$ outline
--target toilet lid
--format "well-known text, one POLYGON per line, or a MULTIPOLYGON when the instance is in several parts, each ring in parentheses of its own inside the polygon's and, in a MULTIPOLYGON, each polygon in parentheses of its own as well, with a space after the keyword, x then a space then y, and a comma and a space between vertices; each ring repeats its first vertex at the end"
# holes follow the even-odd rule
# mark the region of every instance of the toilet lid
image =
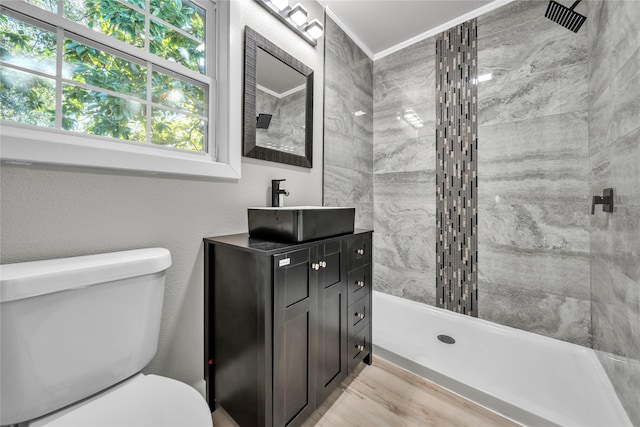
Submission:
POLYGON ((119 386, 105 392, 92 399, 45 418, 32 425, 51 427, 76 427, 123 426, 140 427, 145 426, 162 427, 187 426, 200 427, 212 427, 211 412, 205 400, 198 391, 186 384, 169 378, 153 375, 137 375, 119 386))

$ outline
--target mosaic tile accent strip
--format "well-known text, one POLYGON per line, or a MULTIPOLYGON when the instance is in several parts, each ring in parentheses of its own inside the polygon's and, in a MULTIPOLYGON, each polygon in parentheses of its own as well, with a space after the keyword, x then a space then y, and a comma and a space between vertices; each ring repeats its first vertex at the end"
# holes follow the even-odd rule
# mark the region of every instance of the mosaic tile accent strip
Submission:
POLYGON ((477 84, 477 22, 473 19, 437 35, 436 41, 436 245, 437 272, 436 277, 436 306, 456 312, 478 317, 477 296, 478 270, 477 265, 477 84))

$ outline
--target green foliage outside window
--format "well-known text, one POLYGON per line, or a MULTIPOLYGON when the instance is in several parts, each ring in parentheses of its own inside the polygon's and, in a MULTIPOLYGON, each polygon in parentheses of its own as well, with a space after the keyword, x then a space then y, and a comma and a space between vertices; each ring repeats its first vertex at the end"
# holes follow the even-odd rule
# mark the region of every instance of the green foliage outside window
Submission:
MULTIPOLYGON (((61 129, 139 142, 149 141, 154 144, 194 151, 204 151, 207 125, 206 86, 155 65, 65 33, 62 43, 62 78, 68 81, 62 82, 61 129)), ((117 0, 65 0, 63 5, 64 17, 139 48, 199 73, 205 72, 204 25, 204 11, 186 0, 150 0, 148 13, 160 19, 149 19, 149 42, 145 47, 145 15, 117 0), (199 40, 195 40, 166 25, 163 20, 199 40)), ((55 119, 57 38, 53 28, 49 30, 4 13, 0 17, 0 59, 8 64, 0 68, 0 118, 30 125, 54 127, 55 119), (30 73, 32 70, 49 76, 30 73)), ((30 0, 33 5, 57 13, 56 1, 30 0)), ((147 10, 146 0, 126 0, 128 4, 147 10)))

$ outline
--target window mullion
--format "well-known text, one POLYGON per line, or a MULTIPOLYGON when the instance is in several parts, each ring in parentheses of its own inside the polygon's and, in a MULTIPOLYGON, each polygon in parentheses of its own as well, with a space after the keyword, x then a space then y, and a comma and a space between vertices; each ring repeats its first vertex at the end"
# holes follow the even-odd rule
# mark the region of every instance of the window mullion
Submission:
MULTIPOLYGON (((56 103, 55 126, 56 129, 62 129, 62 118, 63 113, 62 102, 62 77, 63 55, 64 30, 62 28, 58 27, 56 31, 56 45, 57 43, 56 52, 56 74, 55 78, 56 82, 56 103)), ((59 11, 61 8, 61 2, 59 2, 59 11)))
POLYGON ((147 66, 147 81, 146 113, 146 141, 148 144, 152 144, 151 134, 152 128, 152 69, 153 65, 149 62, 147 66))
POLYGON ((145 42, 144 51, 146 52, 150 52, 150 0, 145 0, 146 11, 145 16, 145 42))
MULTIPOLYGON (((152 144, 151 134, 152 126, 152 70, 153 66, 151 62, 147 61, 147 83, 146 87, 147 92, 146 101, 146 144, 152 144)), ((144 47, 145 53, 150 53, 150 0, 145 0, 145 45, 144 47)))

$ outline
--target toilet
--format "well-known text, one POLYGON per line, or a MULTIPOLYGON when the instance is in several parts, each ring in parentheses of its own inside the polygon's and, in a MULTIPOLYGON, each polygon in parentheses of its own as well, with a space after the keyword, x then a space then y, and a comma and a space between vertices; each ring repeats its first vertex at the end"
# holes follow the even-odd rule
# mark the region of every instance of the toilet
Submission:
POLYGON ((165 271, 172 264, 169 251, 162 248, 150 248, 77 257, 0 265, 0 425, 50 426, 212 426, 211 412, 203 396, 192 387, 182 382, 156 375, 139 373, 153 357, 157 350, 164 291, 165 271))

